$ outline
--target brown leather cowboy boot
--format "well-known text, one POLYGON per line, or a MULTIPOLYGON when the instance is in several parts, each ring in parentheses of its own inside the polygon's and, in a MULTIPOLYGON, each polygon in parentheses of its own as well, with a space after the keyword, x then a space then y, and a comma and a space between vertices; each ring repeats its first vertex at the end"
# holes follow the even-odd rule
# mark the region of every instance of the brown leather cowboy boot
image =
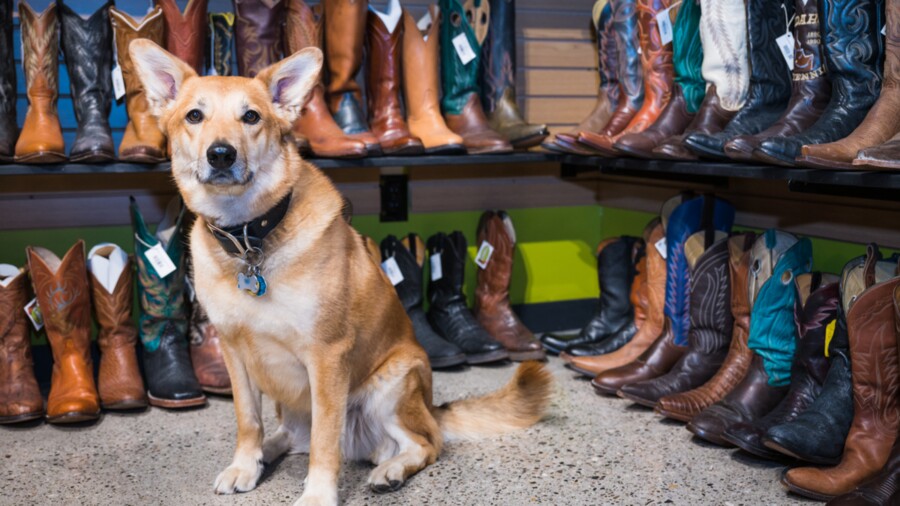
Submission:
POLYGON ((49 250, 38 247, 28 247, 26 251, 34 289, 43 318, 53 357, 53 365, 50 391, 47 403, 47 421, 51 423, 74 423, 98 418, 100 413, 99 399, 94 379, 90 345, 91 322, 90 307, 90 298, 83 240, 79 240, 66 254, 62 260, 49 250))
POLYGON ((516 238, 512 221, 505 211, 485 211, 479 221, 477 239, 481 249, 489 247, 494 248, 484 263, 480 263, 477 278, 474 312, 479 323, 499 342, 509 351, 509 358, 514 361, 535 360, 543 360, 546 356, 541 344, 535 337, 522 323, 510 307, 509 290, 516 238))
MULTIPOLYGON (((368 153, 365 145, 362 141, 348 137, 335 122, 330 113, 325 101, 324 88, 320 77, 312 91, 309 99, 300 116, 293 125, 292 133, 295 139, 304 139, 309 143, 310 149, 315 156, 342 158, 364 157, 368 153)), ((285 53, 289 55, 307 47, 321 48, 321 30, 323 23, 320 5, 312 9, 301 0, 287 0, 286 4, 287 14, 284 33, 285 53)))
POLYGON ((58 91, 59 29, 56 3, 52 3, 40 14, 35 13, 29 5, 23 1, 18 4, 21 27, 23 64, 29 104, 24 123, 15 148, 15 161, 19 163, 60 163, 66 160, 65 147, 57 110, 58 91))
POLYGON ((130 258, 121 248, 113 244, 106 243, 95 246, 88 254, 88 266, 94 310, 99 329, 97 341, 101 352, 98 381, 98 387, 101 404, 105 409, 133 409, 146 407, 148 403, 138 364, 136 351, 137 331, 132 317, 133 299, 133 270, 130 258))
POLYGON ((234 27, 238 74, 245 77, 254 77, 262 70, 280 60, 282 49, 282 26, 285 14, 284 0, 233 0, 233 6, 236 18, 234 27))
POLYGON ((440 14, 435 4, 428 7, 431 21, 425 30, 420 31, 415 20, 406 10, 403 14, 403 45, 402 49, 403 85, 410 133, 421 139, 426 153, 443 155, 462 154, 466 152, 462 137, 456 134, 449 129, 440 113, 439 50, 440 14))
POLYGON ((179 8, 175 0, 155 0, 157 5, 162 9, 165 20, 166 30, 166 49, 192 67, 198 74, 202 75, 204 70, 204 53, 208 42, 207 35, 208 26, 206 13, 208 0, 189 0, 183 13, 179 8))
POLYGON ((27 284, 27 275, 24 270, 8 264, 0 264, 0 308, 4 309, 0 312, 0 424, 19 423, 44 417, 44 405, 34 373, 28 325, 25 312, 25 307, 28 301, 27 284))
POLYGON ((370 7, 367 17, 367 27, 365 41, 367 60, 365 76, 367 89, 367 104, 369 124, 385 155, 416 155, 424 152, 424 148, 420 139, 411 135, 404 119, 400 101, 401 71, 401 44, 403 37, 402 9, 398 0, 394 0, 388 4, 388 11, 383 13, 370 7))
POLYGON ((119 157, 121 161, 140 163, 159 163, 165 161, 167 150, 166 138, 160 130, 156 118, 151 116, 144 90, 133 64, 128 49, 129 42, 138 38, 146 38, 162 46, 165 26, 162 10, 158 5, 139 22, 123 12, 111 6, 110 11, 111 22, 114 29, 118 64, 121 69, 126 89, 126 107, 129 119, 119 149, 119 157))

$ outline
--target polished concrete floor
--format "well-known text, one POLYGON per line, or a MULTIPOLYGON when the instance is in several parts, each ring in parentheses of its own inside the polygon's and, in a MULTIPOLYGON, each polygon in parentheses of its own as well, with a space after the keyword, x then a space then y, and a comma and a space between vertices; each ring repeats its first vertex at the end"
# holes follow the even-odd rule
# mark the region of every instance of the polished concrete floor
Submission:
MULTIPOLYGON (((343 504, 364 505, 408 504, 413 505, 515 505, 538 504, 563 505, 732 505, 795 504, 808 502, 786 493, 778 482, 784 464, 762 461, 737 451, 719 448, 693 439, 680 423, 663 421, 649 410, 616 398, 597 397, 587 383, 563 367, 555 357, 549 363, 558 380, 557 393, 547 418, 527 431, 483 441, 448 444, 438 462, 411 479, 399 492, 376 496, 364 485, 370 466, 362 463, 347 463, 341 477, 340 499, 343 504)), ((263 505, 290 504, 300 495, 309 457, 302 455, 288 456, 269 468, 255 491, 232 496, 215 496, 212 491, 213 478, 230 462, 236 428, 230 400, 214 397, 206 408, 185 413, 153 409, 137 414, 107 414, 96 424, 78 427, 51 426, 43 423, 20 428, 0 428, 0 505, 263 505)), ((435 403, 496 389, 512 375, 513 365, 435 374, 435 403)), ((275 428, 271 402, 265 405, 267 427, 275 428)))

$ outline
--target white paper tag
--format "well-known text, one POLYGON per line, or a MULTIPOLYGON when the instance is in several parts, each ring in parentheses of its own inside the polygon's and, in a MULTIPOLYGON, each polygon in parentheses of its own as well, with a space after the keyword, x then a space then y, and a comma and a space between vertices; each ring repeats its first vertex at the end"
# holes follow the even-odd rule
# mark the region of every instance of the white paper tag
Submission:
POLYGON ((667 245, 666 238, 664 237, 656 242, 655 245, 656 249, 664 260, 667 258, 667 245))
POLYGON ((430 276, 432 281, 437 281, 442 279, 442 272, 441 253, 435 253, 430 256, 430 276))
POLYGON ((666 45, 672 42, 673 38, 673 29, 669 13, 669 9, 665 9, 657 13, 656 17, 657 25, 659 30, 661 42, 662 45, 666 45))
POLYGON ((884 36, 886 36, 886 26, 887 25, 883 26, 882 31, 881 29, 881 34, 884 36))
POLYGON ((31 322, 33 326, 36 331, 40 330, 44 326, 44 322, 42 314, 36 298, 34 298, 24 307, 24 311, 31 322))
POLYGON ((794 67, 794 38, 791 32, 787 32, 776 39, 776 43, 781 51, 790 70, 792 71, 794 67))
POLYGON ((465 65, 477 57, 470 45, 465 33, 461 33, 452 39, 452 43, 460 60, 465 65))
POLYGON ((393 256, 382 262, 381 266, 383 270, 393 285, 395 286, 404 280, 404 278, 396 261, 393 256))
POLYGON ((485 269, 489 262, 493 252, 494 248, 491 244, 486 241, 483 241, 476 255, 475 262, 481 269, 485 269))
POLYGON ((433 21, 432 17, 430 12, 426 12, 424 16, 423 16, 417 21, 416 25, 419 30, 424 32, 424 31, 428 30, 433 21))
POLYGON ((173 272, 177 269, 175 265, 162 247, 161 243, 157 243, 156 245, 147 250, 144 254, 145 258, 149 261, 159 277, 164 278, 173 272))
POLYGON ((112 70, 111 74, 113 87, 114 91, 115 100, 120 100, 126 93, 124 80, 121 69, 117 64, 112 70))

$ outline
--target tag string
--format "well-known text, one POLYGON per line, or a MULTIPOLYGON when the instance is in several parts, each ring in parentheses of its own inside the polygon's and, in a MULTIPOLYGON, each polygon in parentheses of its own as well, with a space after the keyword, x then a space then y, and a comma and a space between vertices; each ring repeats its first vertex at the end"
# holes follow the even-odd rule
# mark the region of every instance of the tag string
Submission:
POLYGON ((161 245, 161 243, 157 243, 156 245, 151 245, 144 241, 139 237, 137 233, 135 233, 134 236, 137 241, 144 246, 148 248, 152 248, 156 246, 157 245, 161 245))
POLYGON ((791 24, 795 18, 796 17, 796 13, 795 13, 788 18, 788 14, 786 6, 783 2, 782 7, 783 9, 786 22, 786 31, 790 31, 791 24))

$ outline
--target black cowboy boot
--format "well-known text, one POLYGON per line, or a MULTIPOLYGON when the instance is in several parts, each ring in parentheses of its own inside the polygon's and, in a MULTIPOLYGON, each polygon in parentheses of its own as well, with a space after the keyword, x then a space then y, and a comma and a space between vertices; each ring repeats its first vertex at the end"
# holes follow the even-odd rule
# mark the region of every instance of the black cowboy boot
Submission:
POLYGON ((216 75, 223 76, 229 76, 233 74, 232 62, 233 60, 233 46, 235 17, 233 13, 225 12, 220 13, 209 13, 210 27, 210 35, 212 39, 211 47, 211 54, 208 60, 211 62, 210 66, 216 75))
POLYGON ((18 127, 16 121, 16 82, 13 39, 13 0, 0 0, 0 162, 7 162, 12 160, 18 135, 18 127))

